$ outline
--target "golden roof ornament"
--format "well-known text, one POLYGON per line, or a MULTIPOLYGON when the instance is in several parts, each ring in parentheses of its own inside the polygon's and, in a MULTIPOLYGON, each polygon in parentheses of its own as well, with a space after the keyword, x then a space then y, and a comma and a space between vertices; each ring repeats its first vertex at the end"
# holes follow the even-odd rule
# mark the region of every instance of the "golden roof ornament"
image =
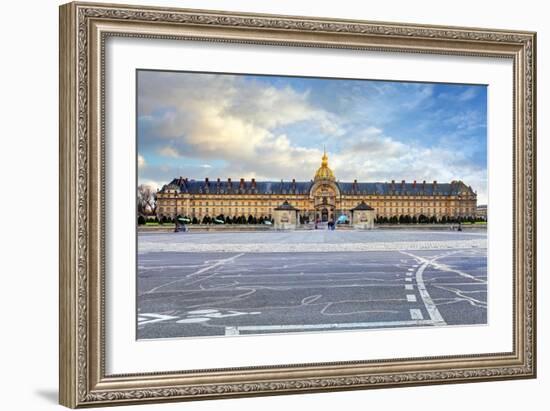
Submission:
POLYGON ((326 150, 324 148, 324 153, 322 159, 321 166, 317 171, 315 175, 314 181, 323 180, 335 181, 335 178, 332 170, 329 168, 328 163, 328 157, 326 153, 326 150))

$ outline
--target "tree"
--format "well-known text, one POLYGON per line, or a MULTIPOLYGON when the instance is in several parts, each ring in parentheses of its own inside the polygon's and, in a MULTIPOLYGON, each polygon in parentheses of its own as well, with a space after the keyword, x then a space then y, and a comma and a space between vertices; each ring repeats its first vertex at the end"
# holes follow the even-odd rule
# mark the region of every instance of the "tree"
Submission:
POLYGON ((253 224, 253 221, 254 219, 252 215, 249 215, 248 219, 247 220, 247 224, 253 224))
POLYGON ((416 216, 413 216, 412 219, 412 224, 417 224, 418 221, 416 216))
POLYGON ((198 224, 198 221, 196 217, 194 215, 192 219, 192 224, 198 224))
POLYGON ((152 187, 148 185, 142 184, 137 187, 137 210, 138 214, 143 215, 150 215, 156 213, 156 193, 152 187))

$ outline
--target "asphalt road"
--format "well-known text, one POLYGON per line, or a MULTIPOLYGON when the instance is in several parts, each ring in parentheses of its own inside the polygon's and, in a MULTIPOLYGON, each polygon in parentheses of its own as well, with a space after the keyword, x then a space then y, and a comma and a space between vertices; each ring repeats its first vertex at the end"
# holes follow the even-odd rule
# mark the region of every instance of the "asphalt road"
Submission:
POLYGON ((149 252, 138 255, 138 297, 137 334, 139 339, 292 332, 378 328, 485 324, 487 320, 487 296, 486 249, 462 249, 398 251, 265 253, 161 252, 149 252))

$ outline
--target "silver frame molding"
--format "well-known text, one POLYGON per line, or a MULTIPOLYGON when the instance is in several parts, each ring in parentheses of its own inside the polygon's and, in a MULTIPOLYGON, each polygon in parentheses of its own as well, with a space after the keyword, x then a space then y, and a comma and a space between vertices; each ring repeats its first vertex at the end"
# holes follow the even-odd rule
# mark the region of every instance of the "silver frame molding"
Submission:
POLYGON ((60 403, 68 407, 99 406, 134 403, 208 399, 260 395, 266 395, 527 378, 536 377, 536 126, 536 33, 526 32, 299 17, 85 3, 70 3, 60 7, 60 300, 60 403), (112 36, 245 43, 249 44, 341 48, 427 54, 510 58, 514 65, 514 121, 513 250, 514 266, 513 352, 480 355, 398 359, 205 370, 129 375, 105 375, 105 342, 104 294, 105 290, 104 211, 105 172, 104 167, 104 89, 105 40, 112 36))

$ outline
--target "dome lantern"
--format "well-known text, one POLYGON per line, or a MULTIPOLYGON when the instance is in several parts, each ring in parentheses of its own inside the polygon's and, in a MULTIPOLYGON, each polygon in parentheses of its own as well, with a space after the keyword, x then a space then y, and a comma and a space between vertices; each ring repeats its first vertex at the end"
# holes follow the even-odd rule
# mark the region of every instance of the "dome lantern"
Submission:
POLYGON ((331 181, 335 181, 335 178, 332 170, 329 168, 328 163, 328 157, 326 153, 326 150, 324 150, 321 165, 318 169, 315 175, 314 181, 325 180, 331 181))

